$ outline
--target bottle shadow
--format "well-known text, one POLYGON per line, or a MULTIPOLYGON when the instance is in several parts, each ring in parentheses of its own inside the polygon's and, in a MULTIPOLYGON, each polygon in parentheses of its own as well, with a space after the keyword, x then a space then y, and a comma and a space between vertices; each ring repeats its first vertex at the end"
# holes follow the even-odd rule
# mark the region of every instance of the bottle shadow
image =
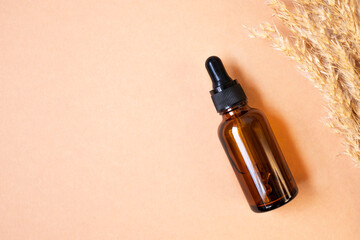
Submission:
POLYGON ((236 65, 228 64, 227 68, 229 75, 238 80, 242 86, 249 100, 251 106, 255 107, 263 111, 267 117, 270 123, 271 127, 283 153, 297 184, 300 185, 306 182, 309 178, 306 167, 303 163, 301 155, 297 147, 294 143, 288 127, 284 121, 276 115, 272 113, 272 109, 262 101, 261 97, 257 89, 251 83, 253 82, 248 76, 244 75, 236 65))

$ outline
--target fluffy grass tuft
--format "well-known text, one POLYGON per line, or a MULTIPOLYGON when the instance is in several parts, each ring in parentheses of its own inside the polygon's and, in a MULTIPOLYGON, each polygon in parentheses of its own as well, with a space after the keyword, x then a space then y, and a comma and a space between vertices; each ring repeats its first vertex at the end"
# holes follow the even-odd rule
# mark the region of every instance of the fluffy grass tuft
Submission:
POLYGON ((268 3, 273 10, 276 17, 288 28, 289 32, 286 36, 278 31, 275 25, 267 23, 263 24, 257 29, 250 29, 251 36, 270 40, 275 48, 281 51, 298 63, 300 67, 309 77, 317 88, 322 92, 327 102, 329 112, 328 125, 333 128, 344 137, 346 145, 345 152, 351 156, 358 167, 360 163, 360 20, 359 1, 355 0, 293 0, 291 11, 281 0, 273 0, 268 3))

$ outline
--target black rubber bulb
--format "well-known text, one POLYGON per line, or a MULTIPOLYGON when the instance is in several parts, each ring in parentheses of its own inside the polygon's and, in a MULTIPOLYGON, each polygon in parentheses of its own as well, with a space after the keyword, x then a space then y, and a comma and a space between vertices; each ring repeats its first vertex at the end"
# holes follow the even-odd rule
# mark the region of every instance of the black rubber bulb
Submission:
POLYGON ((213 89, 215 89, 219 87, 224 87, 222 86, 228 85, 234 80, 229 77, 229 76, 226 71, 224 66, 220 58, 216 56, 210 56, 206 61, 205 65, 213 84, 213 89))
POLYGON ((216 56, 211 56, 206 60, 205 65, 208 72, 212 81, 213 89, 210 91, 211 97, 214 103, 216 109, 219 113, 225 110, 230 107, 232 107, 241 102, 246 101, 246 96, 241 86, 237 81, 230 78, 226 71, 224 66, 220 58, 216 56))

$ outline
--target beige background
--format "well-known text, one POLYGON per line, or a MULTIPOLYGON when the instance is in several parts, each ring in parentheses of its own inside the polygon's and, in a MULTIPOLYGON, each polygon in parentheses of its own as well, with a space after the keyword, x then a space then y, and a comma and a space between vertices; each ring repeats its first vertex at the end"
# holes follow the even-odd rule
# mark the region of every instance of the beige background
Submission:
POLYGON ((271 12, 262 0, 195 1, 81 0, 24 1, 4 0, 0 2, 0 198, 0 239, 291 239, 358 239, 360 218, 360 172, 342 152, 341 139, 322 123, 326 117, 325 104, 319 92, 302 75, 293 63, 271 48, 268 42, 249 38, 242 25, 255 26, 264 21, 273 21, 271 12), (279 209, 265 214, 256 214, 250 211, 239 185, 217 137, 217 127, 221 119, 214 109, 209 94, 211 84, 204 67, 205 59, 212 54, 222 58, 231 76, 240 80, 247 94, 251 105, 263 110, 268 117, 299 187, 299 195, 294 201, 279 209))

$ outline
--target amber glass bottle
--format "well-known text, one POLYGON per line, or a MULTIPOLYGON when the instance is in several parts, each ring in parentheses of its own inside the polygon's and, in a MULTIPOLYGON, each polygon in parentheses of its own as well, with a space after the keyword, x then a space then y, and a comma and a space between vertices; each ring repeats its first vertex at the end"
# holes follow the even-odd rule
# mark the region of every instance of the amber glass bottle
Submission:
POLYGON ((298 189, 268 122, 264 114, 259 110, 248 106, 246 96, 243 90, 236 80, 232 80, 227 74, 221 60, 217 57, 212 56, 206 62, 206 67, 213 82, 213 90, 210 92, 215 106, 217 110, 222 116, 223 120, 220 125, 218 131, 219 138, 235 172, 235 173, 250 206, 254 212, 264 212, 272 210, 281 206, 292 200, 298 194, 298 189))

